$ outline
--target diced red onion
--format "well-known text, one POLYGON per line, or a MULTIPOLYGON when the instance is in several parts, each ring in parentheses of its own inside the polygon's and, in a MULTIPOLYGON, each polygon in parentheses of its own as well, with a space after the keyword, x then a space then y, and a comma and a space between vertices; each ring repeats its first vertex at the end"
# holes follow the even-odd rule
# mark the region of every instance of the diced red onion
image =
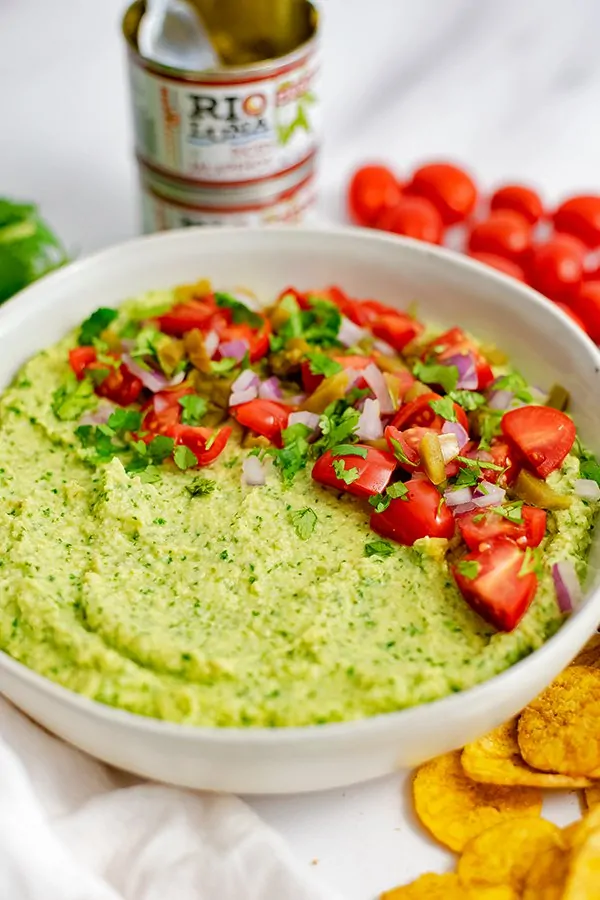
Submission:
POLYGON ((561 612, 567 613, 577 609, 581 602, 582 598, 582 590, 572 561, 562 561, 552 565, 552 574, 556 591, 558 605, 561 612))
POLYGON ((298 394, 284 399, 284 402, 290 405, 294 406, 298 406, 302 404, 306 400, 307 396, 306 394, 298 394))
POLYGON ((178 372, 178 374, 171 378, 167 385, 170 387, 174 387, 180 385, 184 380, 186 375, 185 371, 178 372))
POLYGON ((371 363, 360 373, 374 393, 377 400, 379 401, 381 414, 384 415, 394 412, 394 405, 386 383, 382 373, 374 363, 371 363))
POLYGON ((250 387, 240 391, 232 392, 229 398, 229 407, 237 406, 251 401, 258 397, 258 389, 254 386, 250 387))
POLYGON ((378 339, 373 342, 373 348, 378 351, 383 355, 388 356, 397 356, 395 349, 389 344, 382 340, 378 339))
POLYGON ((161 373, 146 369, 140 366, 127 352, 122 355, 122 361, 131 374, 138 378, 147 389, 154 393, 162 391, 168 386, 168 379, 161 373))
POLYGON ((344 316, 342 316, 340 328, 337 337, 340 342, 346 347, 350 347, 358 343, 365 338, 371 336, 368 331, 360 327, 344 316))
POLYGON ((264 485, 266 481, 266 477, 264 468, 257 456, 249 456, 244 459, 242 466, 243 479, 246 484, 250 486, 260 486, 264 485))
POLYGON ((461 450, 469 442, 469 436, 467 432, 460 423, 456 422, 445 421, 442 430, 442 434, 453 434, 457 439, 459 450, 461 450))
POLYGON ((96 410, 85 414, 81 417, 79 424, 82 425, 95 425, 106 424, 108 420, 117 407, 108 401, 101 401, 96 410))
POLYGON ((247 340, 243 339, 236 339, 230 341, 224 342, 219 345, 219 351, 222 358, 227 358, 234 359, 240 362, 249 351, 249 344, 247 340))
POLYGON ((207 354, 211 359, 218 348, 220 339, 218 333, 214 330, 210 330, 204 337, 204 346, 207 354))
POLYGON ((279 379, 275 376, 271 376, 260 384, 258 391, 258 396, 263 399, 279 401, 283 396, 279 379))
POLYGON ((594 501, 600 499, 600 487, 597 482, 591 479, 576 479, 574 486, 574 490, 577 495, 583 499, 594 501))
POLYGON ((307 411, 299 411, 290 413, 288 420, 288 428, 296 424, 302 424, 309 428, 313 431, 317 429, 319 425, 320 417, 318 414, 307 411))
POLYGON ((244 391, 252 387, 256 389, 256 397, 258 394, 258 389, 260 382, 258 375, 250 369, 245 369, 236 379, 232 384, 231 389, 232 393, 244 391))
POLYGON ((445 434, 441 434, 438 439, 442 452, 444 463, 446 464, 457 457, 460 452, 459 443, 455 434, 451 433, 447 433, 445 434))
POLYGON ((443 360, 443 364, 447 366, 457 366, 459 378, 457 385, 457 389, 474 390, 478 387, 478 378, 475 363, 475 359, 471 353, 465 354, 457 354, 443 360))
POLYGON ((470 487, 466 486, 458 489, 446 489, 444 492, 444 497, 449 507, 455 507, 472 502, 472 492, 470 487))
POLYGON ((492 391, 489 396, 488 403, 490 408, 498 410, 508 410, 511 406, 514 400, 514 393, 510 391, 501 389, 502 390, 492 391))
POLYGON ((461 515, 475 510, 478 508, 472 500, 470 502, 452 507, 452 511, 455 516, 461 515))
POLYGON ((359 419, 356 433, 361 440, 376 440, 383 437, 383 427, 380 415, 380 402, 376 399, 371 399, 367 398, 364 402, 364 407, 359 419))
POLYGON ((473 490, 473 502, 477 507, 481 508, 500 505, 503 501, 505 497, 506 491, 502 488, 495 484, 483 481, 473 490))

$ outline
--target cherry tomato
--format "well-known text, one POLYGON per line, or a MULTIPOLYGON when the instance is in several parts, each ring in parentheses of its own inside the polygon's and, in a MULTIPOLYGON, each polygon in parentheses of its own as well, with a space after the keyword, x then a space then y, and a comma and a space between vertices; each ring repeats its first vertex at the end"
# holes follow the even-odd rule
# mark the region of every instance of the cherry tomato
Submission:
POLYGON ((499 630, 508 632, 514 629, 530 606, 537 589, 537 577, 533 572, 521 573, 526 555, 515 542, 505 537, 500 537, 485 545, 485 549, 471 552, 460 562, 452 567, 453 574, 459 588, 468 604, 484 619, 499 630), (466 574, 461 562, 474 563, 473 572, 466 574))
POLYGON ((401 198, 401 187, 391 170, 381 165, 368 165, 360 168, 354 173, 350 182, 348 194, 348 205, 350 217, 356 224, 364 226, 373 226, 377 218, 384 210, 396 206, 401 198))
POLYGON ((271 333, 271 325, 269 320, 265 319, 259 329, 255 329, 246 324, 242 324, 222 325, 217 328, 221 342, 227 342, 237 340, 244 340, 248 344, 250 362, 256 362, 264 356, 269 350, 269 337, 271 333))
MULTIPOLYGON (((441 395, 431 392, 420 396, 402 406, 390 424, 402 432, 416 426, 433 430, 441 433, 445 420, 432 409, 430 402, 441 399, 441 395)), ((454 404, 454 409, 459 423, 468 431, 469 425, 465 411, 458 404, 454 404)))
POLYGON ((97 356, 95 348, 88 346, 80 346, 69 350, 69 360, 71 368, 80 381, 84 378, 86 368, 96 361, 97 356))
POLYGON ((458 327, 454 327, 441 335, 428 345, 423 355, 423 359, 433 356, 441 362, 450 360, 453 356, 471 354, 474 359, 478 382, 477 389, 482 390, 489 386, 494 380, 494 374, 489 364, 480 352, 474 342, 458 327))
MULTIPOLYGON (((589 334, 588 329, 578 314, 569 306, 567 304, 558 302, 554 304, 562 310, 565 314, 569 316, 576 325, 581 328, 584 332, 589 334)), ((598 286, 600 291, 600 284, 599 286, 598 286)), ((578 302, 576 299, 574 302, 578 302)))
POLYGON ((522 522, 513 522, 492 509, 486 510, 478 510, 460 515, 455 519, 462 537, 470 550, 478 550, 482 544, 486 544, 501 536, 509 538, 521 547, 538 547, 545 535, 547 515, 545 511, 535 507, 523 506, 521 510, 522 522))
MULTIPOLYGON (((461 456, 491 463, 501 469, 484 468, 485 480, 492 483, 497 483, 503 486, 511 485, 515 480, 520 470, 516 451, 504 440, 495 436, 491 442, 489 450, 481 450, 477 444, 471 442, 462 449, 461 456)), ((465 467, 461 462, 460 467, 465 467)))
MULTIPOLYGON (((143 382, 131 373, 123 363, 117 368, 111 369, 107 377, 95 387, 95 393, 122 406, 128 406, 137 400, 143 388, 143 382)), ((100 362, 94 362, 88 368, 93 369, 103 369, 106 367, 100 362)))
POLYGON ((433 429, 418 427, 411 428, 403 432, 390 425, 385 428, 384 435, 391 452, 395 455, 398 465, 406 471, 412 473, 420 464, 420 459, 419 448, 423 435, 433 431, 433 429))
POLYGON ((595 248, 600 246, 600 196, 590 195, 584 195, 571 198, 563 202, 555 211, 553 219, 556 230, 575 236, 585 243, 588 247, 595 248))
POLYGON ((183 410, 179 401, 184 396, 194 393, 193 387, 185 385, 155 393, 151 400, 143 407, 145 414, 143 421, 143 430, 149 432, 149 441, 157 434, 166 434, 168 429, 180 423, 183 410))
POLYGON ((434 204, 425 198, 417 196, 408 196, 401 199, 397 205, 392 208, 384 210, 375 221, 376 228, 396 234, 435 244, 440 244, 443 237, 444 228, 441 216, 434 204))
POLYGON ((178 304, 157 319, 160 330, 172 336, 180 337, 192 329, 198 329, 206 331, 211 329, 213 317, 220 314, 228 322, 227 310, 218 309, 211 295, 202 299, 194 299, 182 304, 178 304))
POLYGON ((451 539, 455 530, 454 518, 445 501, 431 482, 414 478, 406 483, 407 493, 403 498, 392 499, 387 509, 380 513, 373 512, 370 521, 371 528, 380 535, 407 546, 412 546, 417 539, 428 537, 451 539))
POLYGON ((522 267, 516 263, 508 259, 494 254, 482 252, 470 252, 468 255, 472 258, 504 273, 520 281, 525 282, 526 280, 524 271, 522 267))
POLYGON ((523 216, 532 225, 537 223, 544 214, 543 204, 537 192, 525 185, 507 185, 496 190, 491 198, 490 205, 491 210, 511 210, 523 216))
POLYGON ((436 207, 440 214, 444 225, 448 226, 465 220, 474 210, 477 199, 477 190, 475 184, 469 175, 463 170, 451 164, 445 163, 436 163, 423 166, 415 171, 409 184, 406 189, 407 193, 426 198, 436 207))
POLYGON ((579 292, 572 300, 570 305, 573 313, 580 319, 583 324, 585 329, 595 343, 600 344, 600 280, 586 282, 582 285, 579 292))
POLYGON ((510 210, 498 210, 491 213, 488 219, 475 225, 471 231, 468 242, 468 250, 472 252, 483 252, 507 258, 518 264, 522 263, 527 257, 531 249, 532 233, 530 224, 520 215, 510 210))
POLYGON ((255 399, 230 409, 231 415, 243 426, 267 438, 277 446, 281 446, 281 433, 287 426, 291 408, 271 400, 255 399))
POLYGON ((511 410, 502 417, 501 428, 504 435, 520 452, 529 465, 539 477, 544 479, 552 472, 560 467, 573 446, 576 435, 575 425, 565 413, 549 407, 531 405, 511 410))
POLYGON ((333 456, 331 451, 326 451, 316 462, 313 468, 312 475, 314 480, 324 485, 362 497, 373 496, 385 490, 397 465, 395 458, 389 453, 358 444, 354 446, 366 451, 366 457, 354 455, 333 456), (359 475, 351 481, 350 474, 348 483, 334 471, 334 463, 337 467, 343 462, 344 473, 350 473, 355 468, 359 475))
POLYGON ((528 268, 530 284, 538 291, 556 302, 567 302, 578 291, 583 279, 583 267, 586 253, 586 249, 582 242, 572 236, 558 234, 545 243, 533 248, 528 268))
POLYGON ((371 331, 376 337, 386 342, 397 351, 401 352, 408 344, 423 332, 423 327, 418 321, 405 314, 391 310, 388 314, 380 315, 370 322, 371 331))
POLYGON ((197 459, 199 466, 206 466, 214 462, 224 449, 232 432, 231 427, 225 426, 216 432, 212 429, 207 428, 181 425, 176 425, 168 430, 168 436, 173 437, 177 445, 184 445, 193 452, 197 459), (212 441, 211 445, 207 450, 207 444, 212 441))

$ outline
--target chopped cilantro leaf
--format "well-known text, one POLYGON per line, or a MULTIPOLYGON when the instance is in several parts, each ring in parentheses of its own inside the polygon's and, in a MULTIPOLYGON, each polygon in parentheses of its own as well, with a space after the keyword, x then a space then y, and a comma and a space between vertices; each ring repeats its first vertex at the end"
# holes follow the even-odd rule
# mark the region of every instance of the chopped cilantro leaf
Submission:
POLYGON ((406 501, 408 492, 406 485, 400 481, 389 485, 384 493, 377 494, 369 498, 369 502, 378 514, 384 511, 389 507, 392 499, 401 499, 406 501))
POLYGON ((162 435, 158 435, 151 440, 147 445, 147 455, 153 463, 160 463, 172 455, 174 449, 175 443, 173 439, 162 435))
POLYGON ((589 479, 594 481, 600 485, 600 465, 593 454, 582 446, 578 438, 574 444, 573 452, 580 458, 580 477, 583 479, 589 479))
POLYGON ((163 333, 153 326, 148 326, 141 329, 137 335, 135 340, 135 344, 131 351, 131 356, 136 359, 139 364, 147 368, 142 358, 147 357, 157 358, 159 343, 164 339, 163 333))
POLYGON ((207 441, 205 445, 205 450, 207 451, 211 449, 217 438, 221 430, 222 429, 215 429, 212 434, 207 441))
POLYGON ((274 459, 274 465, 280 469, 283 481, 287 484, 291 484, 296 474, 307 465, 309 447, 308 436, 312 433, 311 429, 301 423, 297 423, 283 430, 282 435, 283 448, 271 451, 274 459))
POLYGON ((398 440, 394 438, 388 438, 392 446, 394 455, 400 462, 407 464, 411 464, 411 462, 406 454, 403 449, 402 446, 398 440))
POLYGON ((446 366, 435 363, 424 363, 418 360, 413 369, 413 373, 416 378, 427 384, 439 385, 448 393, 455 390, 459 379, 459 374, 458 369, 455 365, 446 366))
POLYGON ((211 361, 211 372, 214 374, 225 374, 233 370, 238 364, 238 360, 231 357, 226 357, 216 361, 211 361))
POLYGON ((186 486, 186 490, 190 495, 192 497, 203 496, 208 495, 214 491, 216 487, 216 481, 202 477, 197 477, 190 484, 186 486))
POLYGON ((399 481, 389 485, 386 490, 386 494, 393 499, 399 498, 403 499, 407 498, 408 490, 406 486, 403 482, 399 481))
POLYGON ((194 453, 185 445, 179 445, 174 449, 173 458, 175 463, 179 469, 184 470, 194 467, 198 465, 198 460, 194 453))
POLYGON ((374 507, 376 513, 380 513, 385 511, 389 507, 392 498, 386 493, 379 493, 369 497, 369 504, 374 507))
POLYGON ((317 515, 310 507, 290 512, 290 518, 291 522, 299 538, 306 541, 313 533, 317 522, 317 515))
POLYGON ((66 381, 54 392, 51 406, 56 417, 62 421, 69 421, 79 419, 84 412, 94 409, 97 405, 97 398, 94 392, 94 385, 88 378, 78 381, 73 373, 69 373, 66 381))
POLYGON ((336 457, 354 455, 362 458, 366 458, 368 454, 368 449, 363 446, 348 444, 339 444, 331 449, 331 454, 336 457))
POLYGON ((181 421, 184 425, 197 426, 207 412, 208 406, 207 401, 203 397, 193 394, 188 394, 180 398, 178 402, 183 409, 181 421))
POLYGON ((504 390, 513 393, 516 399, 524 403, 531 403, 533 398, 529 387, 523 376, 516 372, 498 377, 493 385, 493 391, 504 390))
POLYGON ((451 400, 467 411, 473 411, 486 404, 485 396, 475 391, 463 390, 455 390, 448 393, 451 400))
POLYGON ((142 415, 139 411, 120 408, 112 413, 107 422, 108 427, 116 433, 137 432, 142 424, 142 415))
POLYGON ((478 420, 480 436, 479 448, 484 449, 489 449, 493 438, 501 434, 500 422, 504 414, 503 410, 493 410, 488 408, 480 411, 478 420))
POLYGON ((252 310, 245 304, 231 295, 226 293, 216 292, 214 295, 216 305, 221 308, 226 308, 232 310, 232 320, 234 324, 247 324, 252 328, 260 328, 264 322, 263 317, 252 310))
POLYGON ((462 576, 471 580, 475 579, 478 575, 480 570, 480 564, 474 560, 462 560, 457 563, 456 568, 457 570, 462 576))
POLYGON ((86 374, 95 386, 100 386, 111 373, 111 368, 95 368, 93 369, 87 369, 86 374))
POLYGON ((309 362, 310 372, 314 375, 322 375, 326 377, 330 377, 342 371, 343 367, 340 363, 321 352, 316 351, 307 354, 307 358, 309 362))
POLYGON ((287 293, 279 303, 279 308, 288 314, 288 318, 278 330, 278 333, 270 338, 271 349, 276 352, 282 349, 289 340, 302 337, 310 343, 324 347, 340 346, 337 336, 341 325, 341 314, 338 308, 331 302, 318 298, 309 298, 309 309, 301 311, 294 296, 287 293))
POLYGON ((526 547, 523 561, 517 577, 523 577, 528 574, 533 573, 537 575, 541 575, 543 571, 539 548, 526 547))
POLYGON ((75 429, 75 433, 85 448, 93 449, 96 452, 92 460, 98 463, 110 461, 123 447, 121 443, 115 440, 115 434, 113 430, 107 426, 80 425, 75 429))
POLYGON ((523 501, 515 501, 511 503, 503 506, 497 506, 489 507, 489 511, 504 517, 509 521, 519 524, 523 522, 522 509, 523 505, 523 501))
POLYGON ((366 557, 376 556, 387 557, 391 556, 395 550, 388 542, 381 540, 374 540, 376 541, 369 542, 365 545, 364 552, 366 557))
POLYGON ((433 409, 434 412, 450 422, 457 422, 457 417, 453 402, 449 397, 444 397, 437 400, 433 400, 429 402, 429 406, 433 409))
POLYGON ((95 338, 98 338, 105 329, 117 318, 118 314, 116 310, 108 308, 101 307, 91 314, 91 316, 82 323, 78 338, 79 345, 86 346, 93 344, 95 338))
POLYGON ((346 484, 349 485, 356 481, 360 477, 359 470, 355 467, 346 470, 344 460, 338 459, 332 462, 334 472, 337 478, 346 484))
POLYGON ((360 417, 359 411, 348 405, 346 400, 338 400, 329 405, 321 416, 319 424, 322 436, 315 446, 319 454, 331 448, 354 439, 360 417))

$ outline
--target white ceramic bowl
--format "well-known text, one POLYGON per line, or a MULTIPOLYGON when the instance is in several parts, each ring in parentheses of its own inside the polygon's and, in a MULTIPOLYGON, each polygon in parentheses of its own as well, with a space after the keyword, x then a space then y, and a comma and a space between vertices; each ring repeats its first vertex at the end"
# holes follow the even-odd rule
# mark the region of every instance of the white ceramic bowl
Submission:
MULTIPOLYGON (((402 306, 417 300, 421 317, 447 325, 462 325, 503 348, 531 381, 545 387, 558 380, 572 393, 574 418, 587 445, 600 454, 600 353, 566 316, 529 288, 461 256, 420 243, 357 230, 210 230, 201 228, 143 238, 97 254, 42 280, 0 309, 0 386, 4 386, 27 357, 56 340, 99 305, 112 305, 145 290, 208 277, 216 284, 246 284, 269 299, 288 283, 304 289, 338 283, 357 297, 370 297, 402 306)), ((329 788, 369 779, 417 763, 470 741, 519 711, 569 662, 600 622, 599 536, 595 542, 585 603, 545 646, 504 673, 475 688, 428 705, 350 723, 274 730, 193 728, 140 717, 95 703, 57 686, 0 653, 0 689, 20 708, 53 732, 100 759, 144 776, 189 787, 247 793, 295 792, 329 788)))

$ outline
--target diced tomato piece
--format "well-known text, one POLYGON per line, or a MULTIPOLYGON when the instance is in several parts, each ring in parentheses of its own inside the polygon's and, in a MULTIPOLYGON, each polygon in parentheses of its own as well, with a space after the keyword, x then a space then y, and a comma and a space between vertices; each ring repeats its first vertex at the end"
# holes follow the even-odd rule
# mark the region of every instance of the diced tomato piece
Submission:
POLYGON ((362 497, 368 497, 383 492, 388 485, 392 475, 397 465, 395 458, 390 454, 365 445, 356 445, 367 453, 365 457, 353 455, 333 456, 331 451, 326 451, 316 462, 313 468, 312 475, 313 479, 324 485, 362 497), (355 468, 358 472, 358 477, 350 483, 346 483, 343 478, 339 478, 334 469, 334 463, 343 462, 345 473, 355 468))
POLYGON ((232 433, 232 429, 229 425, 222 427, 217 433, 210 447, 206 450, 206 444, 214 437, 215 431, 209 428, 180 425, 174 425, 166 433, 175 440, 176 445, 184 445, 194 453, 198 461, 198 466, 206 466, 214 462, 224 449, 232 433))
POLYGON ((474 357, 478 383, 477 388, 482 391, 494 381, 494 375, 492 369, 475 344, 460 328, 454 327, 441 335, 429 344, 423 356, 425 358, 432 356, 443 362, 456 355, 463 355, 470 354, 474 357))
POLYGON ((298 290, 292 287, 288 287, 279 294, 276 303, 281 302, 287 295, 292 295, 301 310, 308 310, 310 306, 307 295, 298 291, 298 290))
MULTIPOLYGON (((122 364, 117 368, 111 369, 106 378, 95 387, 95 392, 100 396, 104 397, 121 406, 128 406, 137 400, 143 388, 143 384, 141 380, 130 372, 126 366, 122 364)), ((106 367, 100 362, 94 362, 87 368, 94 369, 103 369, 106 367)))
POLYGON ((390 425, 385 428, 384 435, 391 452, 396 456, 398 465, 410 473, 420 465, 420 461, 419 446, 422 439, 423 435, 433 430, 432 429, 416 427, 402 432, 395 427, 390 425), (406 459, 401 459, 402 455, 406 459))
POLYGON ((419 538, 429 537, 450 539, 454 534, 455 527, 454 518, 445 501, 430 481, 414 478, 406 483, 407 493, 404 498, 392 499, 387 509, 380 513, 373 512, 370 521, 371 528, 379 534, 404 545, 411 546, 419 538))
POLYGON ((362 301, 362 306, 367 315, 369 323, 373 321, 379 317, 399 313, 393 307, 376 300, 369 299, 362 301))
POLYGON ((516 627, 531 604, 537 589, 537 576, 532 572, 521 574, 526 555, 515 542, 505 537, 498 537, 482 550, 475 551, 465 556, 464 561, 476 563, 477 570, 472 579, 459 570, 460 563, 452 567, 453 574, 458 586, 466 601, 481 617, 501 631, 511 631, 516 627))
POLYGON ((156 393, 143 407, 145 414, 142 426, 143 430, 150 433, 149 439, 158 434, 166 434, 168 429, 180 423, 182 410, 179 400, 184 396, 194 393, 193 387, 186 385, 182 385, 156 393))
POLYGON ((267 438, 277 446, 281 447, 281 432, 286 428, 291 410, 290 407, 271 400, 255 399, 230 409, 230 414, 243 426, 267 438))
MULTIPOLYGON (((398 430, 404 431, 415 426, 426 428, 441 432, 445 421, 442 416, 436 414, 430 405, 430 401, 442 399, 440 394, 432 392, 420 396, 402 406, 395 416, 391 423, 398 430)), ((469 425, 465 410, 457 404, 454 404, 457 420, 468 432, 469 425)))
POLYGON ((493 438, 488 451, 492 458, 491 460, 494 464, 502 467, 504 473, 493 470, 485 469, 485 480, 495 483, 501 481, 507 485, 511 485, 515 481, 520 469, 519 463, 516 455, 512 447, 507 443, 498 438, 493 438))
POLYGON ((531 405, 511 410, 502 417, 501 424, 502 432, 517 449, 537 475, 544 479, 552 472, 560 467, 573 446, 576 436, 576 428, 571 419, 564 412, 548 407, 531 405))
POLYGON ((325 293, 326 297, 337 306, 341 313, 357 325, 364 328, 368 323, 369 319, 369 315, 364 303, 359 300, 349 298, 339 287, 331 286, 325 293))
POLYGON ((522 522, 513 522, 492 509, 486 510, 477 510, 457 516, 456 521, 463 539, 470 550, 478 550, 482 544, 486 544, 501 536, 512 539, 520 547, 538 547, 544 537, 546 529, 546 514, 544 510, 533 507, 522 506, 522 522))
POLYGON ((97 357, 96 350, 90 346, 80 346, 69 350, 69 363, 78 380, 83 380, 85 373, 85 369, 95 362, 97 357))
POLYGON ((249 359, 251 363, 257 362, 269 351, 269 337, 271 333, 271 325, 269 320, 265 319, 259 329, 251 328, 248 324, 230 325, 220 325, 216 327, 219 334, 220 341, 224 343, 232 341, 241 340, 245 341, 248 346, 249 359))
POLYGON ((190 330, 197 329, 204 331, 210 330, 213 318, 217 315, 221 317, 226 321, 230 321, 230 310, 217 308, 213 295, 200 299, 194 299, 182 304, 178 304, 157 319, 160 330, 169 335, 180 337, 190 330))
POLYGON ((369 324, 374 335, 387 343, 400 353, 408 344, 422 333, 423 327, 419 322, 407 315, 396 312, 391 312, 385 315, 380 315, 369 324))

